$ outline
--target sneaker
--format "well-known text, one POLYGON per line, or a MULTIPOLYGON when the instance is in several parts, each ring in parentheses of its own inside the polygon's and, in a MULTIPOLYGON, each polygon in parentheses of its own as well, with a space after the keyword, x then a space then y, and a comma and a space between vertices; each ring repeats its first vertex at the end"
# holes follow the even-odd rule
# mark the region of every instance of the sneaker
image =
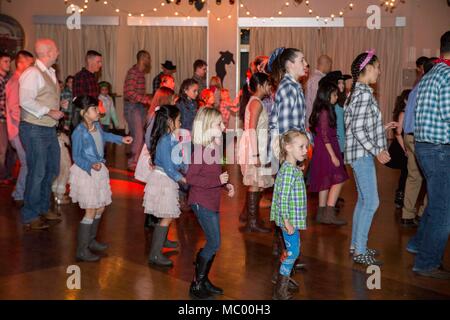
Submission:
POLYGON ((381 266, 383 263, 379 260, 375 259, 375 257, 371 255, 367 254, 361 254, 353 257, 353 261, 358 264, 361 264, 366 266, 375 265, 381 266))

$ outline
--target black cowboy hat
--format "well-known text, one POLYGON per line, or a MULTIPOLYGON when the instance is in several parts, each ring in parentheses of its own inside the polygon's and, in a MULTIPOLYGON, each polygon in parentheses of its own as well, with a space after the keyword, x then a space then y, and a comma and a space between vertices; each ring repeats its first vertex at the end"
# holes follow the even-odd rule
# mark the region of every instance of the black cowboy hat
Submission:
POLYGON ((339 80, 345 80, 353 78, 349 75, 343 75, 341 71, 339 70, 336 71, 332 71, 327 74, 319 81, 319 85, 326 82, 330 82, 336 85, 337 85, 339 80))
POLYGON ((163 67, 168 70, 176 70, 176 65, 173 65, 172 61, 167 60, 162 64, 162 68, 163 67))

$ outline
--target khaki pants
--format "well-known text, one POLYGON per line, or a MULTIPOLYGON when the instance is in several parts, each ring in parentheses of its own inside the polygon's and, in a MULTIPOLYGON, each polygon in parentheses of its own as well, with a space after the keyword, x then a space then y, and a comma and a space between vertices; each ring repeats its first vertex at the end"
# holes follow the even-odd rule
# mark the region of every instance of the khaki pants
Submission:
MULTIPOLYGON (((415 218, 416 214, 416 204, 418 196, 420 192, 423 180, 423 177, 417 162, 415 154, 415 149, 414 142, 415 144, 414 136, 410 135, 405 135, 404 138, 405 145, 408 155, 408 161, 407 165, 408 171, 408 176, 406 181, 404 201, 404 206, 402 212, 402 219, 411 219, 415 218)), ((425 207, 427 203, 427 198, 425 195, 423 206, 420 207, 418 214, 420 216, 422 216, 425 207)))

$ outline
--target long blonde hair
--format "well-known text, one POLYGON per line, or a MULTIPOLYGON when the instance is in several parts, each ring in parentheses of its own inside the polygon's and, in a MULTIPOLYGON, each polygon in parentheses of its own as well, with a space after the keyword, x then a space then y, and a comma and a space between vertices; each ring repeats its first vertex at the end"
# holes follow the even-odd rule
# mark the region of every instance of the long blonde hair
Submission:
POLYGON ((213 131, 211 130, 213 122, 222 119, 221 113, 217 109, 211 108, 201 108, 197 113, 193 123, 192 136, 192 140, 193 144, 201 145, 206 147, 212 142, 214 137, 213 135, 213 131))
POLYGON ((292 143, 295 138, 299 136, 303 136, 304 137, 309 141, 309 140, 306 134, 296 129, 291 129, 286 132, 280 136, 280 161, 283 162, 286 160, 287 154, 286 146, 291 143, 292 143))

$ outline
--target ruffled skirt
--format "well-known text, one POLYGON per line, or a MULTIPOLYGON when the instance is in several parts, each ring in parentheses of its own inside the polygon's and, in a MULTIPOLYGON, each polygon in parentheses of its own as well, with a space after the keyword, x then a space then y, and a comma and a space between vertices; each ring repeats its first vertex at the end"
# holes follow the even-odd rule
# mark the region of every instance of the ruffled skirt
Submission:
POLYGON ((179 203, 179 185, 170 178, 163 172, 157 169, 154 169, 148 174, 146 186, 144 192, 145 192, 143 204, 145 214, 151 214, 159 218, 178 218, 181 213, 179 203))

